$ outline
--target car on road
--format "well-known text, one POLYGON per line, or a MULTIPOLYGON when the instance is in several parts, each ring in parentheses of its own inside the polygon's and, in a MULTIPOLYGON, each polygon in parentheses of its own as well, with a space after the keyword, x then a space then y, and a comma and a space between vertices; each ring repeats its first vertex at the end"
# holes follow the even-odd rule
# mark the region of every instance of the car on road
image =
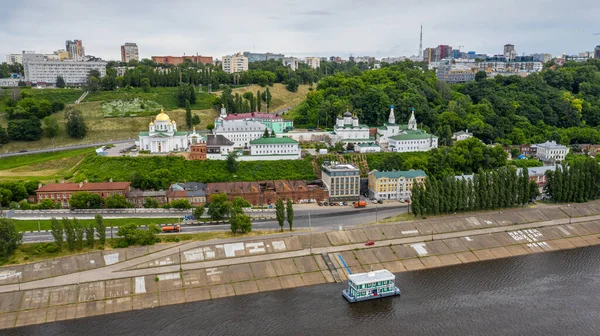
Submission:
POLYGON ((162 227, 161 230, 163 233, 172 232, 181 232, 181 226, 179 225, 168 225, 162 227))
POLYGON ((346 206, 348 205, 348 202, 343 202, 343 205, 346 206))
POLYGON ((323 206, 323 202, 321 201, 319 201, 318 204, 319 206, 323 206))
POLYGON ((383 204, 383 200, 378 200, 377 203, 379 204, 383 204))
POLYGON ((365 245, 366 246, 371 246, 375 244, 374 241, 370 240, 366 242, 365 245))
POLYGON ((23 153, 28 152, 27 150, 20 150, 19 153, 23 153))
POLYGON ((330 206, 334 206, 334 202, 330 202, 329 205, 330 206))
POLYGON ((376 200, 372 200, 373 205, 374 204, 377 204, 379 202, 376 200))

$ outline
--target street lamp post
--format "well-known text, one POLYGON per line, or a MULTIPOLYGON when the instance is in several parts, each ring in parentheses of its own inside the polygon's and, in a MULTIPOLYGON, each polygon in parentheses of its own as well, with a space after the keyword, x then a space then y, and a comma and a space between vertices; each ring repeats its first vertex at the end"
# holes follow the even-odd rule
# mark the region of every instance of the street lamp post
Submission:
POLYGON ((310 211, 308 215, 309 221, 309 243, 310 253, 312 256, 312 227, 311 222, 310 211))

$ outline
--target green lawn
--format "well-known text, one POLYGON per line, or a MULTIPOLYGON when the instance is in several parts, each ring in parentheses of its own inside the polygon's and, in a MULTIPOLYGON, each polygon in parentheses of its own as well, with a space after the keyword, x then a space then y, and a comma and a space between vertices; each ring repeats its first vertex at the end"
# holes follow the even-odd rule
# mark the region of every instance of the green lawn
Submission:
MULTIPOLYGON (((113 91, 102 91, 94 93, 91 93, 83 100, 87 102, 96 101, 101 101, 106 102, 116 100, 132 100, 136 98, 155 102, 162 106, 166 111, 178 108, 177 101, 177 87, 158 87, 150 89, 150 92, 143 92, 140 88, 124 89, 120 89, 113 91)), ((190 107, 194 110, 210 109, 213 105, 214 95, 205 92, 203 93, 197 93, 197 102, 190 107)))
POLYGON ((85 154, 93 153, 96 150, 93 148, 83 148, 85 149, 80 149, 46 153, 32 154, 8 157, 0 159, 0 170, 10 169, 18 167, 27 166, 37 164, 41 164, 50 161, 63 159, 78 156, 85 154))
POLYGON ((46 99, 52 102, 56 101, 65 103, 66 104, 72 104, 82 95, 83 91, 82 89, 71 89, 67 88, 61 89, 35 89, 28 88, 24 89, 20 89, 24 97, 30 97, 38 99, 46 99))
MULTIPOLYGON (((161 224, 172 224, 178 222, 178 218, 123 218, 115 219, 105 218, 104 222, 107 227, 113 226, 116 227, 131 223, 138 225, 161 224)), ((16 226, 18 231, 38 231, 38 220, 15 220, 16 226)), ((50 220, 39 220, 40 230, 51 230, 51 224, 50 220)), ((86 219, 84 220, 79 220, 79 222, 85 225, 96 222, 92 219, 86 219)))

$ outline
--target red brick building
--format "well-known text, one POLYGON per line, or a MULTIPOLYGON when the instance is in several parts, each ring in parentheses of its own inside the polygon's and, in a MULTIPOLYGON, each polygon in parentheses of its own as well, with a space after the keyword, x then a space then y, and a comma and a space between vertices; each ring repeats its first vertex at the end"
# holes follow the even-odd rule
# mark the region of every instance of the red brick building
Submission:
POLYGON ((151 56, 152 61, 158 63, 175 65, 179 65, 183 63, 187 59, 191 60, 192 63, 201 63, 206 65, 214 63, 212 56, 195 56, 190 56, 151 56))
POLYGON ((105 182, 95 183, 81 182, 79 183, 58 183, 42 185, 35 191, 37 202, 40 203, 45 199, 50 199, 55 202, 59 202, 64 207, 68 207, 70 198, 73 193, 84 191, 99 195, 103 198, 117 194, 125 196, 131 189, 130 182, 105 182))
POLYGON ((240 182, 207 183, 207 197, 210 198, 211 194, 226 193, 230 201, 239 196, 245 199, 253 205, 268 204, 274 204, 278 198, 284 200, 289 198, 296 203, 307 202, 310 200, 321 201, 328 198, 328 192, 324 186, 316 184, 307 184, 303 181, 297 181, 278 180, 274 181, 240 182))
POLYGON ((206 160, 207 149, 207 145, 204 141, 199 143, 191 144, 190 147, 190 153, 188 157, 189 160, 206 160))

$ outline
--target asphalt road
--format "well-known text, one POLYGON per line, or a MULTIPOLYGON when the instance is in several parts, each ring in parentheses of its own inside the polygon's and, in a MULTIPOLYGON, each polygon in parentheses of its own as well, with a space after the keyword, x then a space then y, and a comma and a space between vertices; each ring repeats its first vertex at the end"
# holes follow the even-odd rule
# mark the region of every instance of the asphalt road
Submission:
MULTIPOLYGON (((316 231, 339 229, 340 226, 345 227, 351 227, 360 224, 372 223, 377 221, 404 213, 408 210, 406 207, 386 207, 378 208, 374 207, 359 209, 344 209, 347 211, 323 211, 317 212, 311 211, 310 220, 310 225, 309 222, 308 210, 303 213, 296 212, 294 223, 294 228, 307 228, 311 227, 316 231)), ((182 225, 182 233, 190 233, 212 231, 228 231, 230 228, 229 224, 220 224, 214 225, 206 224, 194 225, 182 225)), ((53 238, 50 232, 28 232, 24 233, 23 243, 48 242, 52 242, 53 238)), ((255 220, 253 223, 253 229, 279 229, 278 221, 272 220, 255 220)), ((118 228, 114 227, 113 235, 115 238, 118 228)), ((107 228, 107 237, 110 237, 110 228, 107 228)), ((334 210, 335 208, 324 209, 327 210, 334 210)), ((287 222, 285 228, 287 228, 287 222)))
POLYGON ((32 150, 24 152, 15 152, 0 154, 0 158, 24 155, 43 153, 54 152, 60 151, 77 149, 86 148, 97 147, 110 144, 115 144, 129 142, 136 140, 134 139, 127 139, 125 140, 119 140, 99 143, 87 144, 69 146, 59 147, 44 149, 36 150, 32 150))

